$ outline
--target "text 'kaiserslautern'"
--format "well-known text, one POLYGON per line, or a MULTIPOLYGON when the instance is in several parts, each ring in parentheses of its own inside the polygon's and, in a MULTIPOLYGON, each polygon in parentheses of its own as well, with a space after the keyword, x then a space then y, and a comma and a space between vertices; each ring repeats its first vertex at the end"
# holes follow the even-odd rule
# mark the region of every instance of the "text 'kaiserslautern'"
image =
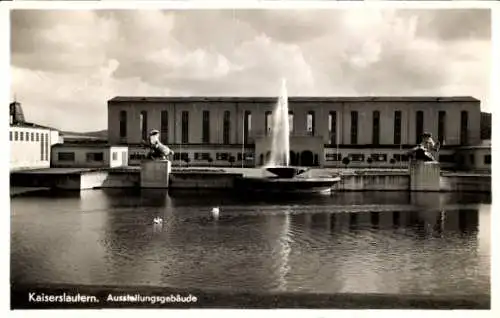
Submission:
POLYGON ((143 296, 139 294, 129 294, 115 295, 109 294, 107 298, 107 302, 148 302, 152 304, 158 303, 162 304, 169 303, 193 303, 197 302, 197 297, 190 294, 187 296, 182 296, 178 294, 177 295, 161 296, 143 296))
POLYGON ((29 302, 33 302, 40 303, 44 302, 51 303, 99 303, 99 299, 95 296, 83 295, 79 293, 75 294, 71 294, 63 293, 58 295, 52 294, 38 293, 32 292, 28 294, 29 302))

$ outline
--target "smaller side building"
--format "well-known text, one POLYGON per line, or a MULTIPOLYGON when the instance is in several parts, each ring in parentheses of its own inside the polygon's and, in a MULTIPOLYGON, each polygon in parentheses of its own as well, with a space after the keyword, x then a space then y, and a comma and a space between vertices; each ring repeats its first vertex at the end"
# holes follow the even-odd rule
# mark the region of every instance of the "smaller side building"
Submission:
POLYGON ((456 164, 459 170, 463 170, 481 172, 486 172, 491 173, 492 158, 491 151, 491 140, 483 140, 480 145, 462 147, 456 151, 456 164))
POLYGON ((9 105, 10 115, 9 140, 10 142, 10 170, 13 171, 25 169, 32 169, 49 168, 51 160, 51 146, 63 142, 58 130, 53 128, 31 123, 26 121, 22 110, 21 103, 14 102, 9 105))
POLYGON ((51 167, 58 168, 110 168, 128 166, 128 147, 121 145, 112 145, 100 143, 82 142, 70 142, 72 143, 57 144, 52 147, 52 154, 51 167))

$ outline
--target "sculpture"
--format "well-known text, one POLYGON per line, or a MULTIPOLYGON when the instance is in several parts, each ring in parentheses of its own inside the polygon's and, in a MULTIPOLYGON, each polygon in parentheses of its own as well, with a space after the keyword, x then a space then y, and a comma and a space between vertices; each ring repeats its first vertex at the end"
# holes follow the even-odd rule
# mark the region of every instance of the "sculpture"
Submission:
POLYGON ((158 130, 151 130, 150 134, 149 135, 149 145, 150 151, 148 154, 148 158, 154 160, 168 160, 170 155, 171 156, 175 153, 167 146, 161 143, 159 139, 160 135, 158 130))
POLYGON ((433 153, 434 152, 438 153, 440 146, 439 140, 436 144, 434 141, 431 134, 426 132, 422 135, 422 139, 421 143, 412 149, 409 153, 410 158, 414 160, 421 161, 432 161, 437 162, 433 153))

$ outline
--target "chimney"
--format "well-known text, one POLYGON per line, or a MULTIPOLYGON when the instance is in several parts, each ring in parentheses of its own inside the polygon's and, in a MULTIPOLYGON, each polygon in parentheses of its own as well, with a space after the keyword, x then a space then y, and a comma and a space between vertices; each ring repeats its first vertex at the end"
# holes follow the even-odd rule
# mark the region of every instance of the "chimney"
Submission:
POLYGON ((15 101, 15 102, 10 103, 10 124, 14 124, 25 123, 25 119, 21 104, 19 102, 15 101))

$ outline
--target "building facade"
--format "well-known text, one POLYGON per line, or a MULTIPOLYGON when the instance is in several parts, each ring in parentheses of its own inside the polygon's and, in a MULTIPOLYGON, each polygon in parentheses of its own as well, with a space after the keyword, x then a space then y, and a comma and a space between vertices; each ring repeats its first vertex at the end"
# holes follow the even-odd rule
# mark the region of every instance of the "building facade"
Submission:
POLYGON ((128 165, 128 146, 114 146, 100 143, 84 142, 72 142, 56 145, 52 147, 52 154, 51 167, 58 168, 114 168, 128 165))
MULTIPOLYGON (((444 167, 455 165, 457 149, 481 144, 481 120, 480 101, 471 97, 290 97, 289 102, 290 150, 291 165, 337 167, 346 165, 360 167, 377 166, 381 167, 406 166, 408 162, 407 151, 418 143, 423 132, 431 132, 435 140, 441 141, 440 161, 444 167)), ((176 153, 174 164, 229 166, 263 166, 269 157, 272 141, 272 115, 278 98, 258 97, 116 97, 108 101, 108 136, 110 144, 121 144, 130 146, 130 164, 138 164, 148 150, 144 147, 150 129, 159 129, 162 143, 168 144, 176 153)))
POLYGON ((62 142, 61 138, 58 130, 52 128, 39 125, 25 121, 24 115, 22 109, 21 104, 17 102, 10 103, 10 125, 9 130, 10 152, 10 170, 49 168, 51 160, 51 149, 52 145, 62 142))

